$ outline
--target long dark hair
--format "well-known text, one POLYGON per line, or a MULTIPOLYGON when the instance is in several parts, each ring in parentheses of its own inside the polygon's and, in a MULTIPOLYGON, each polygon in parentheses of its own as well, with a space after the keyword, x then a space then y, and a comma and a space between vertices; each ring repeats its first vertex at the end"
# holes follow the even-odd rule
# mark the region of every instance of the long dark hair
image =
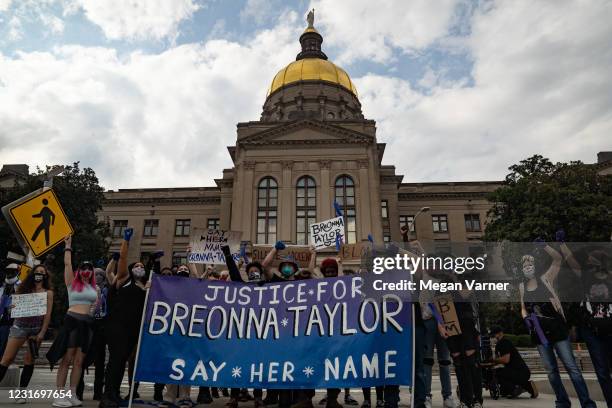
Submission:
POLYGON ((46 273, 46 277, 43 281, 43 288, 50 291, 51 287, 50 278, 48 268, 43 264, 39 264, 33 268, 28 274, 25 280, 21 282, 17 289, 17 294, 24 294, 33 293, 36 283, 34 279, 34 275, 36 270, 42 267, 46 273))

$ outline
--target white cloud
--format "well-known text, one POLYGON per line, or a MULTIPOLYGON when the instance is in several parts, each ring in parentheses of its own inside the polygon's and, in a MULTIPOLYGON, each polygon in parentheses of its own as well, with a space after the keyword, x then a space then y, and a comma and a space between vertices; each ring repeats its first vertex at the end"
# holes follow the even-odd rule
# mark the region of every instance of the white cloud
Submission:
POLYGON ((0 0, 0 12, 2 12, 6 11, 10 8, 12 1, 13 0, 0 0))
POLYGON ((76 46, 61 46, 50 52, 19 53, 16 57, 0 56, 0 104, 0 163, 26 162, 32 166, 53 163, 68 163, 78 160, 84 165, 94 167, 106 188, 135 187, 213 185, 213 178, 221 177, 223 168, 232 165, 225 146, 235 144, 236 122, 258 119, 268 85, 276 71, 293 58, 296 52, 298 31, 294 29, 296 14, 288 14, 274 29, 261 31, 248 43, 242 44, 225 40, 211 40, 201 44, 188 44, 172 48, 159 54, 133 53, 122 59, 113 49, 76 46))
POLYGON ((115 40, 125 39, 130 40, 150 40, 175 39, 178 34, 178 26, 182 21, 190 18, 201 7, 193 0, 108 0, 104 1, 94 0, 71 0, 66 5, 66 12, 73 13, 80 7, 89 20, 100 27, 108 39, 115 40))
POLYGON ((40 18, 43 24, 49 29, 52 34, 59 34, 63 33, 64 29, 64 24, 63 20, 58 17, 54 15, 46 14, 40 14, 40 18))
MULTIPOLYGON (((555 2, 499 2, 476 13, 472 22, 472 33, 466 41, 474 59, 473 77, 474 87, 467 87, 460 83, 437 83, 426 96, 417 92, 407 82, 399 79, 370 75, 356 79, 365 115, 378 120, 379 138, 390 143, 384 162, 396 164, 409 181, 501 179, 505 174, 508 166, 536 153, 564 161, 578 159, 593 163, 597 151, 609 149, 612 130, 612 54, 608 42, 612 35, 612 3, 601 0, 589 2, 588 7, 579 2, 565 1, 562 7, 555 2)), ((427 73, 422 81, 435 84, 431 73, 427 73)))
POLYGON ((404 0, 391 0, 383 2, 377 2, 369 0, 313 0, 310 6, 315 8, 315 26, 325 31, 325 41, 338 48, 340 53, 337 62, 342 63, 351 62, 357 59, 369 59, 379 62, 388 62, 393 59, 395 47, 403 52, 414 52, 425 48, 438 39, 446 35, 458 0, 412 0, 408 2, 404 0))

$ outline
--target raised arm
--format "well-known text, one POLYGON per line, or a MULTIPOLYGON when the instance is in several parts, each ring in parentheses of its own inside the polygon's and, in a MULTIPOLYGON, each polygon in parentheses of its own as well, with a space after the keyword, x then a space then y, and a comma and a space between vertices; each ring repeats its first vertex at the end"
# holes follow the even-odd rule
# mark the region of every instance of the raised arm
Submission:
POLYGON ((548 270, 544 273, 543 277, 547 279, 551 285, 554 283, 559 273, 563 258, 559 251, 556 250, 549 245, 546 245, 544 249, 549 255, 553 260, 548 270))
POLYGON ((316 251, 313 245, 310 245, 309 250, 310 248, 310 258, 308 268, 311 272, 311 273, 315 273, 316 263, 316 251))
POLYGON ((562 242, 560 246, 561 252, 565 258, 567 263, 576 276, 581 277, 582 273, 582 269, 580 265, 576 259, 573 253, 567 245, 566 243, 562 242))
POLYGON ((263 267, 266 268, 272 263, 276 256, 278 251, 286 248, 286 245, 281 241, 277 241, 275 244, 274 248, 269 252, 263 261, 262 264, 263 267))
POLYGON ((241 275, 239 269, 236 264, 231 253, 230 247, 225 244, 222 249, 224 256, 226 265, 229 271, 231 281, 238 282, 245 282, 241 275))
POLYGON ((111 259, 108 263, 106 267, 106 276, 109 286, 110 286, 114 285, 116 276, 115 275, 116 268, 120 255, 118 252, 114 252, 112 255, 111 259))
POLYGON ((120 257, 118 261, 117 274, 116 273, 115 283, 119 286, 123 284, 129 278, 128 267, 128 258, 129 242, 133 234, 133 228, 129 227, 124 230, 124 238, 121 245, 120 252, 120 257))
POLYGON ((47 310, 40 330, 36 337, 36 340, 39 345, 44 339, 45 334, 49 326, 51 318, 53 305, 53 291, 47 289, 47 310))
POLYGON ((72 236, 67 236, 64 240, 65 245, 64 254, 64 274, 65 284, 67 287, 71 285, 73 281, 74 277, 74 272, 72 266, 72 236))

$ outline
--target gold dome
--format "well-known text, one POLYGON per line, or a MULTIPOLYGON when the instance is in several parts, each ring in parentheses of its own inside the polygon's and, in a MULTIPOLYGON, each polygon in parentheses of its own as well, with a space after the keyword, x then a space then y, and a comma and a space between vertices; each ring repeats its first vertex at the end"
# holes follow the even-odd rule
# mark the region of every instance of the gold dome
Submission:
POLYGON ((267 95, 269 95, 286 85, 300 81, 319 80, 339 85, 346 89, 357 96, 357 91, 349 76, 343 69, 324 59, 316 58, 304 58, 291 63, 277 73, 274 78, 267 95))

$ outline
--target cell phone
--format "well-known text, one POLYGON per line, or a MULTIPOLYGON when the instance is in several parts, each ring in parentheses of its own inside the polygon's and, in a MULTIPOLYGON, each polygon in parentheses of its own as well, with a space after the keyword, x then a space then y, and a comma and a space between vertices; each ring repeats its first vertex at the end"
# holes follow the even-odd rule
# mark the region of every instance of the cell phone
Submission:
POLYGON ((35 338, 29 338, 28 340, 28 344, 29 350, 33 359, 37 359, 39 356, 39 349, 38 344, 35 338))

